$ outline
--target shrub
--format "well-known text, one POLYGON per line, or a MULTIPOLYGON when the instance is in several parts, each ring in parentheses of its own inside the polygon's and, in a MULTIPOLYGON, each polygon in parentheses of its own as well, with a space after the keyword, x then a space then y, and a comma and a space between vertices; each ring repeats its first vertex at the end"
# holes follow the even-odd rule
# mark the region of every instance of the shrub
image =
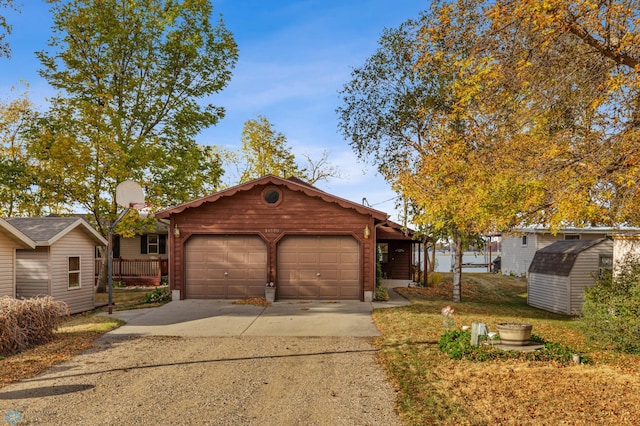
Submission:
MULTIPOLYGON (((463 359, 481 362, 500 359, 519 359, 531 361, 554 361, 563 364, 570 364, 573 360, 573 356, 575 352, 570 348, 557 343, 547 342, 539 336, 531 335, 531 341, 543 344, 541 349, 531 352, 524 352, 509 350, 502 350, 490 345, 485 345, 475 346, 471 345, 471 331, 451 330, 444 333, 441 337, 438 343, 440 350, 446 353, 453 359, 463 359)), ((581 356, 583 364, 590 362, 589 356, 581 356)))
POLYGON ((15 299, 4 295, 0 300, 0 355, 9 355, 17 353, 35 345, 51 341, 55 336, 54 332, 57 328, 63 316, 69 316, 69 310, 65 302, 55 301, 51 296, 27 299, 15 299))
POLYGON ((159 287, 148 293, 142 298, 142 303, 163 303, 171 301, 171 293, 167 287, 159 287))
POLYGON ((629 353, 640 353, 640 300, 640 261, 637 257, 627 256, 621 263, 620 267, 615 274, 603 274, 596 282, 594 286, 585 291, 585 301, 582 307, 582 315, 580 326, 589 340, 604 346, 609 346, 618 351, 629 353))
POLYGON ((387 289, 381 286, 377 286, 375 290, 375 300, 380 301, 388 301, 389 299, 389 295, 387 289))

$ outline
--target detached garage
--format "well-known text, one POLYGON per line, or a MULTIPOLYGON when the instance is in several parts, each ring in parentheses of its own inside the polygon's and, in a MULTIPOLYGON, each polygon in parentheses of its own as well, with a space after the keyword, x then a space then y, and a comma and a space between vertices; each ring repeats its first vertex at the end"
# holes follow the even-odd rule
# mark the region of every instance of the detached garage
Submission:
POLYGON ((613 254, 613 241, 606 238, 589 240, 569 240, 559 241, 537 251, 529 268, 528 283, 528 305, 556 313, 571 315, 579 314, 584 300, 584 293, 585 289, 594 285, 596 279, 603 269, 611 269, 613 254))
POLYGON ((295 178, 283 179, 271 175, 156 213, 157 218, 169 221, 170 288, 175 299, 197 298, 230 299, 264 297, 266 283, 273 283, 276 288, 276 299, 331 300, 372 300, 375 285, 376 230, 389 224, 385 213, 326 193, 295 178))

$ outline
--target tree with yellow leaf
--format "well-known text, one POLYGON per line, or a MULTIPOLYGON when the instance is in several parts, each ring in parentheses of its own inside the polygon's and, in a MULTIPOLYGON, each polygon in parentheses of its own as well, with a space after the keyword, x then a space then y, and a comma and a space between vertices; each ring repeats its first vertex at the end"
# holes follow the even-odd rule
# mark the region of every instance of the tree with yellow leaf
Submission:
POLYGON ((640 194, 637 183, 640 178, 640 11, 636 0, 599 1, 589 0, 568 1, 552 0, 540 1, 525 0, 517 2, 499 1, 486 7, 491 26, 489 31, 496 43, 490 48, 508 78, 517 83, 511 87, 513 95, 521 98, 518 114, 528 118, 519 135, 540 147, 540 158, 529 157, 548 191, 549 206, 545 210, 545 221, 555 227, 568 222, 575 224, 640 224, 640 194))
POLYGON ((33 126, 30 153, 40 164, 39 188, 69 206, 80 207, 89 213, 94 224, 104 237, 118 214, 114 199, 116 185, 127 179, 139 182, 145 190, 147 202, 159 208, 189 200, 210 193, 217 184, 222 173, 221 162, 214 147, 198 145, 195 139, 200 130, 216 124, 224 115, 224 109, 211 103, 212 97, 227 85, 238 55, 236 42, 222 21, 212 22, 213 7, 210 0, 196 0, 169 2, 157 0, 114 1, 52 0, 53 34, 50 43, 51 50, 36 53, 42 65, 40 73, 58 92, 51 100, 51 107, 33 126))
POLYGON ((454 239, 455 249, 453 301, 460 301, 463 248, 482 233, 499 226, 486 207, 487 199, 493 188, 492 175, 496 167, 492 160, 498 158, 493 151, 498 141, 493 135, 501 130, 493 121, 494 111, 485 109, 485 94, 495 89, 492 85, 495 69, 490 58, 476 48, 476 38, 485 21, 477 2, 461 1, 456 4, 437 4, 418 19, 408 21, 395 30, 386 30, 381 39, 378 51, 368 59, 364 66, 353 71, 351 80, 342 91, 344 106, 339 108, 340 128, 355 150, 363 157, 371 157, 387 180, 414 206, 413 223, 454 239))
POLYGON ((454 301, 460 298, 461 248, 470 236, 529 224, 550 225, 553 229, 568 223, 575 225, 639 223, 640 199, 637 182, 640 177, 639 132, 640 120, 638 2, 626 1, 593 2, 587 1, 503 1, 461 0, 454 2, 435 2, 419 17, 383 34, 378 51, 356 70, 342 92, 344 105, 339 109, 341 130, 360 155, 373 161, 394 188, 413 203, 415 210, 413 223, 435 230, 444 230, 457 243, 454 267, 454 301))
POLYGON ((38 164, 30 155, 28 150, 29 146, 28 130, 35 115, 34 107, 25 93, 19 98, 0 103, 0 217, 25 216, 34 216, 46 213, 56 212, 56 205, 48 199, 47 194, 39 190, 37 185, 38 175, 38 164))

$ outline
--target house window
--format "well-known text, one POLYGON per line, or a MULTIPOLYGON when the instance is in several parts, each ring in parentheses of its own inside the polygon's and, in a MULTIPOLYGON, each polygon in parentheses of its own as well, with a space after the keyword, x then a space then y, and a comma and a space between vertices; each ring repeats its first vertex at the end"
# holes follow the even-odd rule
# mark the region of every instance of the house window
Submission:
POLYGON ((606 276, 607 274, 611 274, 611 273, 613 266, 613 257, 610 255, 600 255, 599 258, 599 271, 600 277, 606 276))
POLYGON ((149 234, 147 237, 147 254, 159 254, 159 235, 157 234, 149 234))
POLYGON ((77 288, 81 288, 80 272, 81 274, 80 267, 80 257, 76 256, 68 257, 68 288, 70 289, 77 288))
POLYGON ((578 240, 580 239, 580 235, 578 234, 565 234, 564 239, 567 240, 578 240))
POLYGON ((166 254, 166 246, 167 234, 144 234, 140 236, 140 254, 166 254))
POLYGON ((379 243, 378 246, 378 261, 381 263, 388 263, 389 255, 388 257, 389 246, 388 248, 388 243, 379 243))
POLYGON ((522 247, 526 247, 528 242, 527 241, 527 235, 523 235, 522 238, 521 243, 522 247))

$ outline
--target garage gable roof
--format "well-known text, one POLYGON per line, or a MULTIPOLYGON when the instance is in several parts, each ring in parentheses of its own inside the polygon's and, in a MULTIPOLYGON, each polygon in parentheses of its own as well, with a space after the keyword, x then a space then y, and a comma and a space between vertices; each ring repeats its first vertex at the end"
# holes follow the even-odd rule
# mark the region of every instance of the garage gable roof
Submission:
POLYGON ((579 254, 600 244, 607 240, 605 237, 601 239, 585 240, 568 240, 558 241, 537 251, 529 268, 529 273, 539 273, 558 276, 569 276, 579 254))
POLYGON ((162 210, 156 213, 156 218, 161 219, 167 219, 173 214, 179 214, 190 208, 196 208, 206 203, 211 203, 225 197, 230 197, 240 192, 248 191, 258 186, 274 185, 278 186, 285 187, 292 191, 302 192, 308 196, 322 199, 323 201, 336 204, 343 208, 352 209, 364 215, 369 215, 378 220, 383 221, 389 218, 387 214, 378 210, 329 194, 310 185, 296 178, 285 179, 271 175, 268 175, 261 178, 226 189, 208 196, 197 199, 193 201, 181 204, 174 207, 162 210))
POLYGON ((84 220, 80 218, 66 217, 44 217, 40 218, 14 218, 6 219, 9 223, 26 235, 36 243, 36 246, 50 246, 77 227, 81 229, 95 241, 97 245, 107 245, 107 241, 93 228, 84 220))

